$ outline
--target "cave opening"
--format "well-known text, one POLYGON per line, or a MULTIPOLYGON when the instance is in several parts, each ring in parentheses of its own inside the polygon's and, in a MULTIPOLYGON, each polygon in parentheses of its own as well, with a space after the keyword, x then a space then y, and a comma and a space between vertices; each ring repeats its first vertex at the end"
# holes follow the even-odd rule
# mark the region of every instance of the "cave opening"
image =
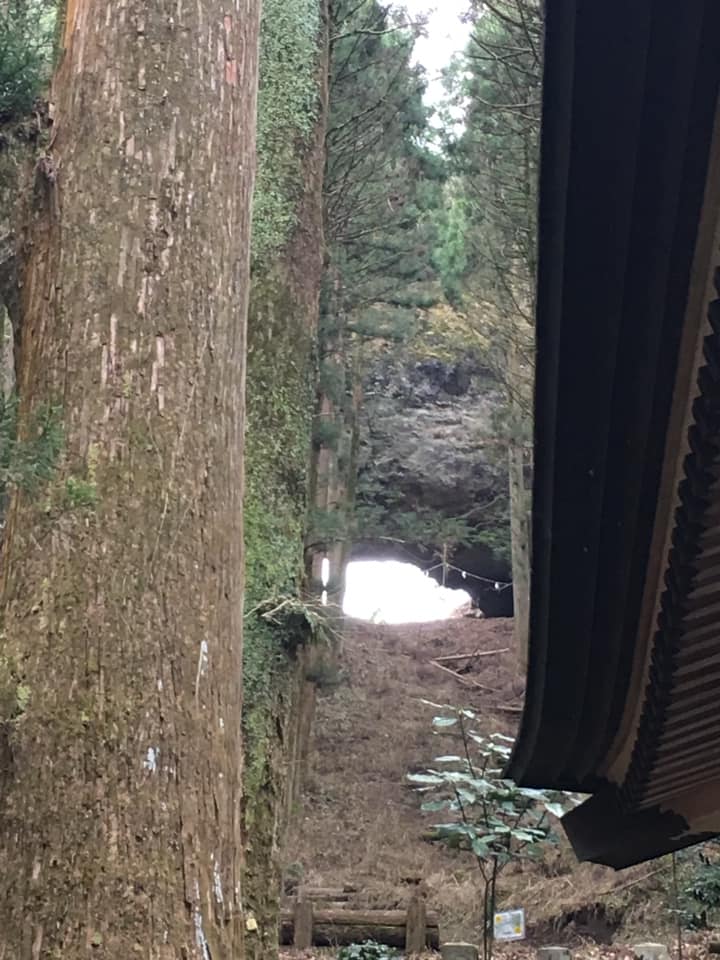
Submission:
POLYGON ((385 624, 417 623, 448 619, 471 609, 471 596, 466 590, 445 587, 415 564, 395 560, 353 560, 347 565, 343 603, 343 613, 356 619, 385 624))

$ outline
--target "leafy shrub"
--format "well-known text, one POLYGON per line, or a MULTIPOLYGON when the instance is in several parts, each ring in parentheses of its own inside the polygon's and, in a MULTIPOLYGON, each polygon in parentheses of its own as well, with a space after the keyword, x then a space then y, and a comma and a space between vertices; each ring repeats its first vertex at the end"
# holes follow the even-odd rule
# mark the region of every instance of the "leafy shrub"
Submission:
POLYGON ((710 928, 717 917, 717 912, 720 907, 720 862, 712 856, 718 852, 718 843, 712 843, 707 845, 693 856, 693 861, 697 855, 697 862, 691 872, 689 883, 682 889, 680 900, 681 918, 685 926, 694 930, 710 928))
POLYGON ((473 711, 441 705, 444 714, 433 718, 433 732, 453 737, 459 741, 459 752, 436 757, 432 768, 424 772, 408 775, 407 779, 428 798, 421 807, 426 812, 447 812, 447 821, 435 825, 435 838, 450 847, 469 852, 476 859, 481 880, 482 904, 483 960, 491 960, 493 947, 493 920, 498 876, 509 863, 541 858, 544 844, 556 841, 552 819, 560 817, 574 804, 576 798, 559 792, 522 788, 502 775, 511 752, 512 738, 496 733, 486 737, 472 729, 477 718, 473 711))
POLYGON ((393 960, 399 955, 397 950, 378 943, 374 941, 370 940, 359 944, 354 944, 341 948, 338 954, 338 960, 393 960))
POLYGON ((54 0, 11 0, 8 4, 0 7, 0 123, 28 114, 49 77, 52 56, 56 9, 54 0))

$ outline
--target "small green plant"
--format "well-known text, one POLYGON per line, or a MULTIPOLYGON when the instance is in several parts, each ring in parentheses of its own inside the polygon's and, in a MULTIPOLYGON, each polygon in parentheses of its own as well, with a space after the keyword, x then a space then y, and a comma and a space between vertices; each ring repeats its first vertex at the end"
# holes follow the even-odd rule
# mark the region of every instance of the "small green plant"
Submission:
POLYGON ((29 686, 22 682, 19 671, 15 663, 4 656, 0 656, 0 724, 15 724, 19 722, 29 705, 31 693, 29 686))
POLYGON ((61 410, 58 406, 43 405, 32 414, 30 428, 23 439, 18 439, 18 398, 14 394, 8 397, 0 397, 0 500, 6 495, 9 488, 15 486, 27 492, 34 492, 39 484, 51 479, 64 443, 61 410))
POLYGON ((276 627, 282 627, 288 648, 295 648, 303 643, 330 644, 339 636, 332 623, 331 607, 310 601, 306 601, 296 596, 276 596, 263 601, 245 613, 245 620, 252 616, 257 616, 276 627))
POLYGON ((429 798, 421 805, 425 812, 448 812, 451 818, 435 826, 435 838, 450 847, 469 852, 476 860, 481 878, 483 953, 484 960, 491 960, 493 951, 494 918, 498 877, 510 863, 541 858, 544 844, 557 842, 551 818, 561 817, 574 802, 572 796, 558 792, 522 788, 503 776, 503 769, 511 753, 512 739, 496 732, 485 738, 472 728, 477 716, 473 711, 429 703, 445 712, 433 719, 433 733, 453 736, 459 743, 461 752, 435 757, 435 766, 422 773, 408 775, 408 780, 429 798))
POLYGON ((97 504, 97 489, 95 483, 73 476, 69 476, 66 481, 65 488, 65 492, 69 507, 72 509, 91 509, 97 504))
POLYGON ((340 949, 338 953, 338 960, 393 960, 399 956, 398 951, 390 947, 383 945, 371 940, 362 943, 349 945, 340 949))

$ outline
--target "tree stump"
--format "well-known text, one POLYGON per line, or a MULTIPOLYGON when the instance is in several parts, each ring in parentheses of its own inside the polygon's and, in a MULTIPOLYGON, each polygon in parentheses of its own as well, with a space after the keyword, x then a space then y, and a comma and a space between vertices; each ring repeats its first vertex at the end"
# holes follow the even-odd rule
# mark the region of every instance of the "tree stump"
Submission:
POLYGON ((537 954, 538 960, 571 960, 572 956, 570 950, 565 947, 557 946, 546 946, 538 949, 537 954))
POLYGON ((654 942, 635 944, 631 947, 634 953, 640 960, 669 960, 669 953, 666 945, 654 942))
POLYGON ((442 956, 442 960, 478 960, 479 954, 479 948, 474 944, 463 942, 449 942, 441 945, 440 950, 442 956))
POLYGON ((425 902, 421 897, 415 895, 410 902, 407 913, 405 939, 405 954, 417 954, 425 952, 427 936, 427 914, 425 902))
POLYGON ((308 950, 312 946, 313 938, 313 906, 311 900, 298 898, 295 904, 294 915, 294 923, 293 944, 296 950, 308 950))

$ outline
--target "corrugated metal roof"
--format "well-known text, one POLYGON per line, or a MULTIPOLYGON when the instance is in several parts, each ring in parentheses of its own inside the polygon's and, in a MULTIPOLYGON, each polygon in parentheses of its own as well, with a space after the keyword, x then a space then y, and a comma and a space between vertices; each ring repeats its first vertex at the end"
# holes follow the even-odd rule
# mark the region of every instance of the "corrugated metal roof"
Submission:
POLYGON ((527 702, 509 774, 524 784, 581 790, 598 795, 568 818, 568 828, 582 855, 618 866, 681 847, 695 838, 686 817, 667 805, 681 788, 720 782, 720 685, 720 302, 711 304, 703 367, 698 371, 697 346, 711 290, 705 288, 711 255, 720 189, 707 190, 720 82, 720 5, 714 0, 688 0, 680 18, 671 0, 608 1, 602 4, 548 0, 541 183, 532 595, 527 702))

